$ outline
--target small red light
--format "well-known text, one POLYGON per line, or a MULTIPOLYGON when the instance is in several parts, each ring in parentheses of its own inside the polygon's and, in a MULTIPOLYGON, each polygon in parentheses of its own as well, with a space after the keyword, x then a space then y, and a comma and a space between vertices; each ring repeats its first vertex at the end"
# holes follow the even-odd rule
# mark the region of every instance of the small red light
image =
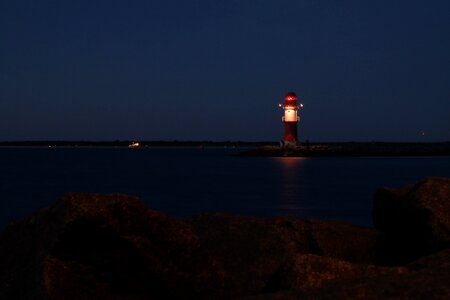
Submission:
POLYGON ((295 93, 294 92, 290 92, 286 94, 285 99, 287 101, 296 101, 297 99, 297 97, 295 93))

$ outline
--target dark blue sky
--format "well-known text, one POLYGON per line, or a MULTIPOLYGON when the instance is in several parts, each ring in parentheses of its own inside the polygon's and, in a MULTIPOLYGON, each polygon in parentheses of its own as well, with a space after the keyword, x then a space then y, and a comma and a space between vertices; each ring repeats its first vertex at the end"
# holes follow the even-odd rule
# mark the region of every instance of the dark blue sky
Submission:
POLYGON ((34 140, 38 139, 79 140, 143 139, 148 140, 280 140, 282 136, 281 110, 277 107, 288 90, 296 91, 304 105, 299 126, 299 138, 314 141, 439 141, 450 140, 450 0, 409 1, 263 0, 189 0, 183 1, 53 0, 6 0, 0 2, 0 140, 34 140))

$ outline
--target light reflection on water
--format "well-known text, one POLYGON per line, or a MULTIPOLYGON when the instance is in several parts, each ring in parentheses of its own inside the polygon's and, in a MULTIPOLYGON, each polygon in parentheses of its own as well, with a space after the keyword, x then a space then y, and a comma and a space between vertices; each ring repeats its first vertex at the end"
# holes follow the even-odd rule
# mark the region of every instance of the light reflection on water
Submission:
POLYGON ((302 176, 300 176, 301 172, 307 158, 289 157, 280 157, 278 158, 273 158, 277 165, 280 170, 281 176, 281 181, 279 193, 280 193, 279 200, 279 208, 283 211, 294 211, 298 213, 302 210, 302 196, 301 194, 302 176))

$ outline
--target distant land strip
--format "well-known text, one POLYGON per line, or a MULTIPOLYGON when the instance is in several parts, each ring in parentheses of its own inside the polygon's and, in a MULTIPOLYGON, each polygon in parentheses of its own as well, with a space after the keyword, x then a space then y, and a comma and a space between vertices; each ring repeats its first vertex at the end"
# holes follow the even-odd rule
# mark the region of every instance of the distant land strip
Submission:
MULTIPOLYGON (((0 141, 0 147, 127 147, 132 144, 135 140, 95 141, 64 141, 43 140, 39 141, 0 141)), ((139 141, 140 147, 241 147, 259 147, 268 145, 277 146, 278 142, 269 142, 265 141, 257 142, 235 141, 182 141, 174 140, 172 141, 139 141)))
MULTIPOLYGON (((300 143, 298 147, 283 148, 276 142, 261 141, 259 142, 237 141, 176 141, 139 141, 139 148, 147 148, 151 147, 170 148, 243 148, 242 152, 237 155, 242 156, 288 157, 324 157, 345 156, 349 157, 362 156, 450 156, 450 142, 382 142, 346 142, 300 143)), ((0 147, 40 147, 44 148, 63 147, 71 148, 84 147, 92 147, 125 148, 132 144, 133 140, 118 140, 114 141, 0 141, 0 147)))

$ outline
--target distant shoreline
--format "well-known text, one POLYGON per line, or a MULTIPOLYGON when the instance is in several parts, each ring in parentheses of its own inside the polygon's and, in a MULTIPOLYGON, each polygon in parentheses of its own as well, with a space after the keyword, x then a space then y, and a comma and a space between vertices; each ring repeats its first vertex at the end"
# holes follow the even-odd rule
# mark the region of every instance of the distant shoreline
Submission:
MULTIPOLYGON (((90 148, 94 147, 103 148, 126 148, 134 142, 131 140, 126 140, 122 141, 6 141, 0 142, 0 147, 31 147, 46 148, 50 147, 67 148, 90 148)), ((258 147, 266 145, 277 145, 277 143, 271 142, 256 142, 234 141, 224 141, 220 142, 206 141, 139 141, 140 147, 138 148, 153 147, 195 148, 209 147, 207 148, 224 147, 231 147, 229 148, 238 147, 240 148, 245 147, 258 147)))
MULTIPOLYGON (((32 141, 0 141, 0 147, 16 146, 29 147, 29 146, 34 147, 58 146, 79 147, 87 146, 90 147, 103 147, 107 146, 120 147, 126 147, 136 140, 93 141, 83 140, 78 141, 52 140, 34 140, 32 141)), ((279 146, 279 141, 225 141, 180 141, 176 140, 170 141, 140 141, 138 140, 141 146, 170 146, 174 147, 183 146, 250 146, 254 147, 273 146, 279 146)), ((349 142, 317 142, 311 143, 299 142, 300 147, 323 145, 333 146, 354 145, 379 145, 404 146, 437 145, 450 147, 450 141, 438 142, 399 142, 379 141, 357 142, 351 141, 349 142)))
MULTIPOLYGON (((182 149, 212 149, 216 148, 241 149, 238 156, 249 157, 255 156, 264 157, 350 157, 373 156, 450 156, 450 142, 366 142, 339 142, 317 143, 300 143, 298 147, 283 148, 276 142, 261 142, 227 141, 220 142, 210 141, 139 141, 140 146, 136 149, 157 148, 182 149)), ((134 141, 7 141, 5 142, 0 142, 0 148, 80 148, 114 148, 127 149, 134 141)))

